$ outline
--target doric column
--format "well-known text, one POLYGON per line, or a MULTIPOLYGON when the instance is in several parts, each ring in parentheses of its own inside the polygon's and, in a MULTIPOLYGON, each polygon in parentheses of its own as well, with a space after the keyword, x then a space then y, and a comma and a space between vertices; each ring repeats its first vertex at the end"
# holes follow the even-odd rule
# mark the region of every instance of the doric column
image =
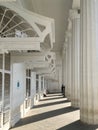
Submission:
POLYGON ((43 90, 45 90, 45 80, 43 75, 43 90))
POLYGON ((72 58, 71 60, 72 55, 71 52, 72 54, 71 49, 72 45, 72 41, 71 32, 67 32, 68 40, 68 49, 67 47, 68 51, 68 67, 67 68, 68 72, 67 70, 68 81, 67 92, 67 96, 68 100, 71 100, 71 91, 72 87, 71 74, 71 62, 72 58))
POLYGON ((79 58, 80 54, 79 56, 80 50, 79 52, 80 44, 80 15, 77 10, 71 10, 70 12, 70 16, 72 20, 72 75, 71 73, 72 77, 71 78, 72 82, 71 86, 72 86, 71 98, 71 102, 73 107, 79 107, 79 96, 80 98, 79 90, 80 86, 79 69, 79 58))
POLYGON ((66 64, 66 60, 65 51, 65 46, 64 48, 65 44, 63 47, 62 58, 62 84, 65 85, 66 83, 65 78, 66 80, 66 68, 65 70, 66 66, 65 68, 66 64))
POLYGON ((80 89, 81 87, 80 104, 80 115, 81 121, 82 121, 89 124, 98 124, 98 0, 81 0, 81 64, 80 62, 81 68, 81 74, 80 76, 81 80, 81 84, 80 89))
POLYGON ((65 48, 65 96, 68 97, 68 45, 67 40, 66 38, 65 46, 66 50, 65 48))

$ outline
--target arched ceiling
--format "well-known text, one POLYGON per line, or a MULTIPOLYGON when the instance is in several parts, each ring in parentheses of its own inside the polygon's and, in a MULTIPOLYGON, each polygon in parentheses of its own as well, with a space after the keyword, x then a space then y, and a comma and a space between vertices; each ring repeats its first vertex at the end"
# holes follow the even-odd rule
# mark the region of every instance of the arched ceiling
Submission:
POLYGON ((31 11, 35 12, 42 15, 52 18, 56 19, 55 20, 55 30, 56 36, 55 34, 56 41, 54 45, 54 46, 53 50, 56 51, 61 51, 62 49, 63 44, 65 39, 65 32, 67 28, 68 20, 69 9, 72 8, 72 1, 74 0, 17 0, 17 3, 21 5, 22 6, 23 6, 31 11))

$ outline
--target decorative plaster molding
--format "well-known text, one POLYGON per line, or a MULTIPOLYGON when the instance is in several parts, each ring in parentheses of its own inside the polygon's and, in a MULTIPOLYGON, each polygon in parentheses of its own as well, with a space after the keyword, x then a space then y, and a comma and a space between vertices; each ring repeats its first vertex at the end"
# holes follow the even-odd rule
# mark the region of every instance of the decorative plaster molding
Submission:
POLYGON ((11 54, 12 62, 15 63, 32 63, 32 65, 34 61, 34 63, 37 62, 44 62, 45 60, 45 56, 40 54, 40 51, 38 55, 36 55, 32 53, 14 53, 16 54, 12 53, 11 54))
POLYGON ((53 48, 53 44, 55 41, 55 31, 54 27, 55 29, 54 19, 48 18, 34 13, 27 10, 23 8, 19 8, 16 4, 9 2, 11 3, 7 2, 2 2, 1 1, 0 6, 3 6, 10 9, 11 10, 16 12, 20 17, 24 18, 27 22, 28 23, 32 26, 37 33, 38 34, 38 38, 41 40, 39 42, 44 45, 45 43, 45 47, 47 50, 47 48, 51 49, 53 48), (49 41, 51 42, 45 42, 44 44, 45 39, 47 36, 48 34, 49 36, 49 41), (38 25, 43 26, 46 28, 42 31, 41 31, 39 26, 38 25))
POLYGON ((49 64, 48 63, 44 61, 43 63, 43 61, 41 62, 36 61, 34 62, 35 61, 26 63, 26 68, 33 69, 41 69, 49 67, 49 64))
POLYGON ((7 51, 16 50, 16 51, 23 50, 35 50, 40 51, 40 41, 38 39, 34 40, 33 38, 0 38, 0 50, 9 50, 7 51))
POLYGON ((49 70, 49 74, 51 70, 52 73, 53 72, 54 72, 56 64, 55 66, 55 57, 56 59, 55 54, 54 52, 41 53, 41 52, 32 53, 28 53, 24 52, 26 53, 11 53, 12 64, 13 63, 25 63, 27 68, 34 69, 32 68, 36 68, 36 71, 39 67, 39 69, 48 68, 49 70))
POLYGON ((47 67, 46 68, 38 69, 34 69, 34 72, 35 70, 37 74, 51 74, 51 69, 47 67))

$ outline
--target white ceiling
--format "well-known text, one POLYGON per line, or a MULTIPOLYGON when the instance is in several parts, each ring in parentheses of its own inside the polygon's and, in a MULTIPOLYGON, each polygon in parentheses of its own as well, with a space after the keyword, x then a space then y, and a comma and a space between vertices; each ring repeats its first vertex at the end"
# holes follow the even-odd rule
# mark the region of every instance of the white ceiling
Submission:
POLYGON ((55 34, 56 42, 55 42, 53 50, 56 51, 60 51, 62 50, 62 46, 64 42, 65 38, 65 31, 67 27, 68 12, 71 7, 72 9, 72 1, 74 0, 18 0, 19 3, 21 1, 20 5, 21 4, 28 9, 32 11, 45 16, 50 17, 55 19, 55 34))

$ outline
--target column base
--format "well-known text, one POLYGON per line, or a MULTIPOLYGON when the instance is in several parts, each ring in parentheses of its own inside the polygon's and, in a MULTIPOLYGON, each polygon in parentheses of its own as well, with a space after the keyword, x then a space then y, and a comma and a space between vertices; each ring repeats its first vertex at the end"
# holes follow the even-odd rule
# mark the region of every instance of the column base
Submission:
POLYGON ((67 98, 70 102, 71 100, 71 95, 69 94, 68 93, 67 98))
POLYGON ((79 100, 77 99, 71 99, 71 106, 75 108, 79 108, 80 107, 79 100))
POLYGON ((88 119, 87 117, 83 118, 85 117, 80 117, 81 122, 82 122, 89 125, 98 125, 98 120, 93 121, 95 120, 91 118, 88 119))
POLYGON ((92 111, 87 110, 89 111, 86 110, 82 111, 84 110, 80 110, 80 120, 84 123, 88 124, 89 125, 98 125, 98 113, 97 110, 95 114, 95 111, 94 113, 92 109, 92 111))

